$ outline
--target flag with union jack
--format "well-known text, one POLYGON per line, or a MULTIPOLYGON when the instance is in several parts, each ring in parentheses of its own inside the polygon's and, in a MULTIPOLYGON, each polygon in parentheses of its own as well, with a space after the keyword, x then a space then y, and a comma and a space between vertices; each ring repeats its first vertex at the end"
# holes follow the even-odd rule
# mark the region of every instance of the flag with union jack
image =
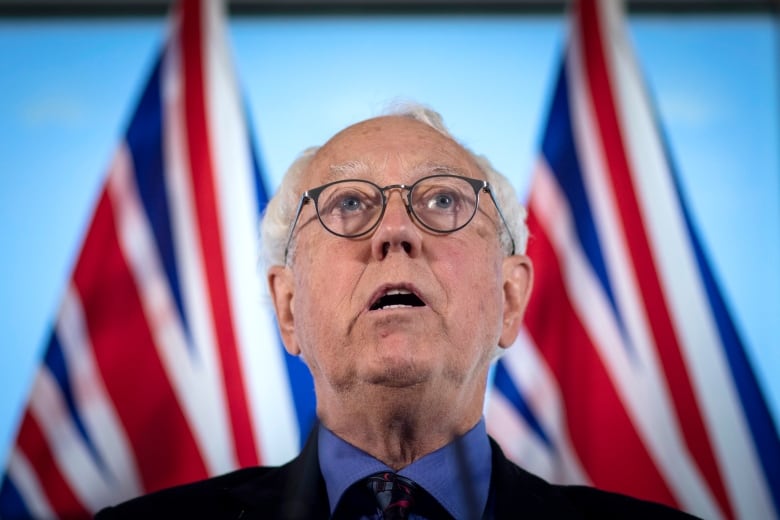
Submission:
POLYGON ((573 4, 569 40, 555 86, 529 197, 530 254, 536 270, 535 287, 520 339, 497 364, 488 412, 488 429, 515 461, 554 482, 588 484, 668 504, 707 518, 774 518, 780 509, 780 446, 778 434, 686 208, 664 137, 625 32, 622 5, 614 1, 583 0, 573 4))
MULTIPOLYGON (((282 463, 297 453, 301 437, 291 381, 306 375, 304 369, 286 361, 257 268, 258 222, 267 198, 253 149, 225 35, 225 5, 212 0, 183 0, 171 13, 169 38, 148 79, 124 137, 115 154, 65 294, 0 486, 0 518, 88 517, 103 506, 161 488, 260 463, 282 463)), ((299 402, 300 414, 310 413, 313 405, 299 402)))

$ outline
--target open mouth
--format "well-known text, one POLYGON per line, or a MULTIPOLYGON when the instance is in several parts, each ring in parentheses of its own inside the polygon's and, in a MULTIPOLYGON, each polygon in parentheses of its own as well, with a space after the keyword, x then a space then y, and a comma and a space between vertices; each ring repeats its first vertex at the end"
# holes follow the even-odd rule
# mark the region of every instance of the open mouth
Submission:
POLYGON ((375 300, 370 307, 370 311, 404 308, 421 307, 426 305, 417 295, 410 291, 402 289, 393 289, 388 291, 375 300))

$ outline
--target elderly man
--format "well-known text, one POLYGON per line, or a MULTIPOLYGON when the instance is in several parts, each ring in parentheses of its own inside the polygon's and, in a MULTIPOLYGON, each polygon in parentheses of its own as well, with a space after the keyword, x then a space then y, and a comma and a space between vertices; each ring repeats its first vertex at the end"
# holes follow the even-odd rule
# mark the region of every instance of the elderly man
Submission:
POLYGON ((438 115, 418 106, 398 113, 361 122, 338 133, 321 148, 308 150, 289 170, 264 219, 263 240, 272 265, 268 272, 270 291, 286 349, 304 360, 314 378, 319 423, 300 456, 279 468, 252 468, 143 497, 104 511, 105 518, 171 515, 218 518, 485 518, 675 517, 684 515, 665 507, 589 488, 553 486, 510 463, 486 434, 482 411, 490 362, 516 339, 532 285, 532 264, 523 254, 527 237, 523 210, 507 180, 449 136, 438 115))

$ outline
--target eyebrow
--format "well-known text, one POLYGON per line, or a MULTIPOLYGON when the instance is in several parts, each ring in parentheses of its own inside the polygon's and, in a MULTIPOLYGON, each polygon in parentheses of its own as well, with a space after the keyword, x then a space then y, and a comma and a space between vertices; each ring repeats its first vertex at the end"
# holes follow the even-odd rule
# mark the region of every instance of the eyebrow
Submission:
POLYGON ((371 170, 371 167, 363 161, 355 160, 354 160, 339 164, 331 165, 327 174, 327 182, 338 180, 352 178, 365 178, 371 170))
MULTIPOLYGON (((360 160, 352 160, 343 163, 331 165, 328 170, 326 182, 330 182, 345 179, 358 179, 369 178, 371 174, 376 168, 360 160)), ((414 178, 420 178, 431 175, 456 175, 470 177, 468 169, 462 168, 446 164, 430 162, 423 162, 413 166, 409 170, 414 178)))
POLYGON ((421 176, 430 175, 457 175, 466 177, 470 177, 467 170, 459 167, 445 164, 424 162, 413 168, 413 173, 425 173, 421 176))

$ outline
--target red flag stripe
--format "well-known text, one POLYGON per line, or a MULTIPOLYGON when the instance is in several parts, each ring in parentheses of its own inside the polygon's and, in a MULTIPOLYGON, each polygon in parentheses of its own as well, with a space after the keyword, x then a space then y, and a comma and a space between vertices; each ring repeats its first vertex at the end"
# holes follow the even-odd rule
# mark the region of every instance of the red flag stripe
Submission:
POLYGON ((579 4, 582 11, 575 19, 579 21, 578 31, 581 36, 586 76, 596 117, 608 173, 614 190, 614 196, 623 226, 623 233, 634 268, 634 277, 644 300, 644 307, 655 343, 670 387, 676 413, 688 446, 712 489, 717 500, 730 519, 735 515, 727 496, 724 484, 717 466, 712 448, 681 352, 680 346, 663 292, 634 188, 631 181, 632 176, 618 119, 602 36, 601 18, 597 12, 598 6, 596 1, 584 1, 579 4))
POLYGON ((74 273, 74 283, 81 297, 97 364, 106 384, 106 388, 116 409, 135 452, 144 455, 138 458, 138 469, 145 490, 150 491, 180 483, 183 479, 194 480, 208 476, 203 460, 156 351, 142 305, 127 264, 120 251, 110 199, 107 190, 99 201, 93 222, 86 238, 79 263, 74 273))
POLYGON ((17 449, 23 453, 30 462, 31 466, 35 468, 39 482, 46 482, 45 493, 50 504, 62 517, 71 518, 89 518, 90 514, 74 494, 70 486, 56 465, 54 457, 44 436, 37 423, 27 411, 23 419, 19 432, 17 449))
POLYGON ((259 464, 259 458, 255 448, 253 426, 249 413, 242 372, 240 368, 237 342, 228 291, 222 247, 224 243, 221 234, 218 205, 205 106, 203 49, 202 45, 194 45, 190 42, 202 42, 203 20, 203 5, 197 0, 187 1, 182 17, 181 44, 183 51, 184 104, 187 135, 187 149, 197 216, 197 223, 210 303, 232 427, 237 458, 241 467, 259 464), (207 249, 203 244, 212 244, 207 249))
MULTIPOLYGON (((69 285, 63 298, 56 326, 56 331, 68 371, 72 376, 71 382, 78 381, 72 388, 77 408, 84 425, 88 432, 90 442, 101 459, 95 463, 101 465, 107 473, 115 476, 122 475, 121 486, 109 486, 114 489, 105 495, 119 499, 129 496, 137 496, 143 492, 138 476, 136 458, 130 446, 120 421, 106 390, 104 381, 95 362, 94 353, 89 339, 81 301, 74 286, 69 285)), ((38 397, 34 392, 30 402, 31 406, 38 397)))
MULTIPOLYGON (((112 165, 108 183, 96 207, 56 327, 61 351, 45 359, 56 371, 57 380, 33 391, 27 427, 21 431, 1 489, 0 516, 21 506, 40 517, 87 516, 98 508, 153 490, 198 479, 259 462, 259 443, 253 428, 266 422, 263 432, 289 447, 269 455, 278 462, 298 448, 288 420, 279 428, 274 411, 291 402, 265 407, 277 396, 286 374, 257 383, 259 371, 243 372, 240 359, 265 341, 277 342, 272 321, 258 328, 256 315, 265 311, 259 303, 260 289, 247 290, 246 277, 255 275, 254 256, 226 250, 253 241, 258 213, 249 143, 222 29, 224 8, 207 0, 180 0, 174 13, 172 35, 139 104, 128 131, 127 149, 119 150, 120 163, 112 165), (263 407, 246 394, 245 381, 263 390, 263 407)), ((267 362, 250 364, 267 371, 267 362)))
MULTIPOLYGON (((527 403, 541 423, 545 433, 551 440, 552 446, 545 446, 541 449, 544 454, 543 462, 536 470, 526 462, 522 465, 536 474, 547 476, 557 483, 592 485, 573 446, 565 415, 562 413, 563 399, 558 383, 542 356, 541 351, 528 334, 528 329, 523 329, 514 345, 501 359, 527 403)), ((488 423, 488 430, 502 446, 517 445, 517 449, 509 456, 522 461, 521 453, 527 453, 531 450, 539 452, 539 440, 519 418, 511 416, 515 414, 505 405, 494 406, 494 401, 502 401, 501 392, 492 394, 488 403, 496 421, 488 423), (513 433, 509 432, 516 432, 516 438, 512 440, 513 433)), ((531 463, 538 464, 538 459, 534 458, 531 463)))
POLYGON ((12 480, 25 505, 33 518, 55 518, 56 514, 50 503, 43 487, 33 466, 21 450, 18 447, 11 452, 8 460, 7 473, 9 479, 12 480))
MULTIPOLYGON (((589 265, 575 233, 574 217, 552 173, 547 169, 545 161, 540 162, 535 174, 530 208, 538 222, 545 224, 545 236, 553 245, 560 263, 569 300, 610 377, 627 413, 669 487, 673 489, 679 502, 711 519, 720 516, 718 507, 684 443, 666 386, 652 362, 640 363, 636 357, 637 351, 627 348, 625 335, 621 329, 604 292, 589 265)), ((593 401, 590 406, 599 407, 601 402, 593 401)), ((565 345, 567 349, 577 348, 577 345, 565 345)), ((542 287, 536 294, 545 294, 542 287)), ((545 304, 554 306, 554 301, 545 304)), ((536 264, 542 270, 544 265, 536 264)))
POLYGON ((34 384, 30 405, 31 413, 41 433, 48 443, 56 464, 61 471, 64 478, 68 480, 72 491, 85 508, 94 512, 101 506, 103 497, 111 496, 111 488, 107 485, 105 467, 96 460, 84 439, 80 434, 61 392, 61 388, 54 376, 47 368, 40 370, 34 384))
POLYGON ((536 287, 538 291, 543 293, 547 301, 556 301, 556 306, 530 305, 527 318, 530 332, 559 383, 569 428, 578 434, 571 437, 584 469, 595 485, 602 488, 616 490, 676 506, 678 504, 633 425, 596 349, 569 301, 557 256, 533 210, 529 215, 529 227, 533 239, 529 245, 529 253, 542 268, 537 271, 536 287), (598 401, 599 407, 589 406, 598 401), (565 348, 575 344, 578 348, 565 348))

